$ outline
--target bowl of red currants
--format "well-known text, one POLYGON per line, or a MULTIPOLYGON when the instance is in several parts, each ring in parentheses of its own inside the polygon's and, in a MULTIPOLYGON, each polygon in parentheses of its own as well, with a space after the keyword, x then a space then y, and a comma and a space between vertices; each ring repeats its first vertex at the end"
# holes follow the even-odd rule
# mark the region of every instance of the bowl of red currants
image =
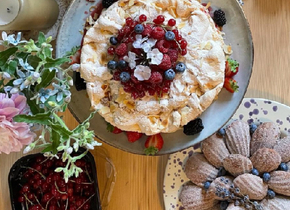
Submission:
MULTIPOLYGON (((66 183, 63 177, 63 172, 55 172, 56 167, 64 167, 66 164, 60 159, 52 159, 44 157, 42 153, 28 155, 19 159, 12 167, 8 177, 12 210, 101 210, 101 205, 98 186, 96 168, 94 158, 91 153, 88 152, 85 157, 75 162, 78 167, 82 168, 83 172, 77 177, 70 177, 67 183, 66 183)), ((84 151, 83 150, 79 150, 80 154, 84 151)))

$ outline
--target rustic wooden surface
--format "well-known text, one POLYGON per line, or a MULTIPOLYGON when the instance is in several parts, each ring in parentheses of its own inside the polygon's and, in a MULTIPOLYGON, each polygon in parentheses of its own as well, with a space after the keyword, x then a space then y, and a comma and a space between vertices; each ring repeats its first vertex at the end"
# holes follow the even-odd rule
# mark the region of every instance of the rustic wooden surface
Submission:
MULTIPOLYGON (((290 87, 289 83, 290 53, 290 4, 284 0, 244 0, 244 4, 243 8, 250 24, 255 48, 255 55, 253 72, 246 97, 255 97, 266 98, 290 105, 290 87)), ((106 182, 105 161, 98 153, 105 152, 110 158, 116 167, 117 176, 115 185, 108 205, 103 209, 114 210, 120 209, 137 210, 159 210, 164 209, 162 190, 164 172, 168 156, 156 157, 147 157, 130 154, 119 150, 105 144, 103 146, 93 151, 96 160, 101 194, 104 192, 106 182)), ((0 210, 10 210, 10 203, 7 179, 9 170, 11 166, 16 160, 22 156, 21 152, 8 155, 4 154, 0 155, 0 210)), ((74 128, 77 124, 69 112, 65 112, 65 119, 70 127, 74 128)))

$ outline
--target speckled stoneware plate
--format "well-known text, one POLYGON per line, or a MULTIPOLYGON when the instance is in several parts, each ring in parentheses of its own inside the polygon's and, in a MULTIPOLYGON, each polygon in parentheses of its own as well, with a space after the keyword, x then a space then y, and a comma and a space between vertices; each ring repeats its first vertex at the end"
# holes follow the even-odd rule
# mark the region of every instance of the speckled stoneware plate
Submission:
MULTIPOLYGON (((254 123, 258 125, 263 122, 273 122, 277 123, 281 131, 282 136, 290 135, 290 107, 283 104, 265 99, 253 98, 245 98, 233 116, 231 120, 239 119, 245 121, 249 123, 254 123)), ((200 152, 199 145, 196 145, 187 149, 170 155, 166 168, 164 179, 163 193, 165 208, 167 210, 180 210, 184 209, 181 205, 178 197, 183 184, 189 181, 184 172, 184 165, 189 155, 195 152, 200 152)))
MULTIPOLYGON (((184 135, 182 129, 172 134, 162 134, 165 142, 163 149, 157 154, 161 155, 176 152, 189 147, 201 141, 215 132, 227 122, 235 112, 243 98, 249 82, 251 74, 253 62, 253 46, 251 34, 248 23, 238 2, 234 0, 211 0, 211 3, 214 8, 221 8, 225 11, 227 18, 227 23, 224 27, 225 37, 226 44, 231 44, 233 51, 232 57, 240 62, 240 72, 234 77, 238 82, 240 87, 239 92, 232 94, 223 89, 219 95, 218 99, 201 115, 202 120, 205 128, 200 134, 191 136, 184 135)), ((62 22, 57 40, 56 52, 57 56, 63 55, 73 47, 80 45, 82 37, 79 31, 82 29, 90 7, 100 2, 98 1, 91 3, 85 0, 74 0, 68 10, 62 22)), ((144 135, 141 140, 134 143, 128 142, 125 133, 116 135, 108 132, 106 129, 106 124, 102 117, 97 114, 91 122, 91 127, 95 132, 97 137, 110 145, 128 152, 139 154, 144 154, 144 145, 146 138, 144 135)), ((76 91, 73 87, 72 92, 72 100, 69 106, 71 111, 78 121, 81 122, 89 116, 90 110, 90 103, 85 90, 81 91, 76 91)))

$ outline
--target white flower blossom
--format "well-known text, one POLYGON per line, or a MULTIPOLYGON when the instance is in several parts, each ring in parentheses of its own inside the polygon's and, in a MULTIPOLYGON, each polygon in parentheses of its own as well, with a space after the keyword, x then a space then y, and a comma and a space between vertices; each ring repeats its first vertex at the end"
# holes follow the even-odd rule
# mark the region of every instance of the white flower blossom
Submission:
POLYGON ((162 61, 163 57, 163 53, 162 53, 156 48, 154 48, 154 49, 148 52, 147 55, 147 59, 151 59, 150 64, 152 64, 159 65, 162 61))
POLYGON ((20 43, 25 43, 26 41, 24 40, 20 41, 21 39, 21 32, 19 32, 18 31, 17 36, 15 40, 15 34, 10 34, 12 35, 7 36, 7 34, 4 30, 2 33, 2 41, 1 39, 0 44, 5 45, 11 44, 15 46, 19 44, 20 43))
POLYGON ((142 48, 143 41, 144 42, 149 39, 146 37, 144 37, 143 39, 141 34, 137 34, 136 37, 136 41, 133 42, 133 47, 139 49, 137 48, 142 48))
POLYGON ((155 39, 149 38, 151 39, 149 39, 145 42, 142 44, 142 48, 144 51, 144 52, 148 53, 151 49, 156 44, 157 40, 155 39))
POLYGON ((130 56, 124 56, 124 57, 123 59, 127 62, 129 63, 129 67, 132 69, 134 69, 136 66, 136 54, 133 52, 129 51, 128 54, 130 56))
POLYGON ((66 150, 67 154, 71 154, 73 152, 73 148, 72 147, 68 147, 66 150))
POLYGON ((138 65, 137 65, 135 70, 134 71, 134 76, 140 81, 148 80, 150 78, 151 74, 151 70, 148 66, 138 65))
POLYGON ((93 146, 101 146, 103 144, 96 141, 94 141, 90 144, 93 146))

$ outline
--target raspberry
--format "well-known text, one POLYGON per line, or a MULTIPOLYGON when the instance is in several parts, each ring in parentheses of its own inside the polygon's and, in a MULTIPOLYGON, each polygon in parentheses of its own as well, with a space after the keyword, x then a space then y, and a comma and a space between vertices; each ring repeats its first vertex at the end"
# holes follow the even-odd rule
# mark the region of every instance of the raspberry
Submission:
POLYGON ((164 40, 159 40, 156 45, 160 52, 163 53, 167 53, 168 51, 168 47, 165 45, 169 45, 167 44, 169 43, 166 44, 166 41, 164 40))
POLYGON ((157 84, 162 83, 163 79, 163 78, 160 72, 152 72, 151 77, 150 75, 149 81, 154 84, 157 84))
POLYGON ((147 24, 145 25, 144 26, 144 31, 142 33, 143 36, 149 36, 151 34, 152 30, 152 29, 151 25, 147 24))
POLYGON ((123 56, 127 54, 127 45, 124 43, 120 44, 115 50, 115 53, 120 56, 123 56))
POLYGON ((163 70, 165 70, 170 69, 172 65, 169 55, 165 54, 164 53, 163 58, 161 64, 158 65, 159 68, 163 70))
POLYGON ((136 84, 140 83, 139 82, 139 81, 132 73, 131 76, 131 81, 136 84))
POLYGON ((167 53, 167 54, 170 58, 171 62, 174 63, 178 60, 178 50, 173 49, 169 49, 167 53))
POLYGON ((164 37, 165 33, 166 32, 162 29, 164 28, 159 27, 155 27, 152 31, 150 35, 151 35, 152 38, 157 39, 162 39, 164 37))
POLYGON ((120 81, 120 72, 119 71, 115 71, 113 75, 113 79, 117 81, 120 81))

